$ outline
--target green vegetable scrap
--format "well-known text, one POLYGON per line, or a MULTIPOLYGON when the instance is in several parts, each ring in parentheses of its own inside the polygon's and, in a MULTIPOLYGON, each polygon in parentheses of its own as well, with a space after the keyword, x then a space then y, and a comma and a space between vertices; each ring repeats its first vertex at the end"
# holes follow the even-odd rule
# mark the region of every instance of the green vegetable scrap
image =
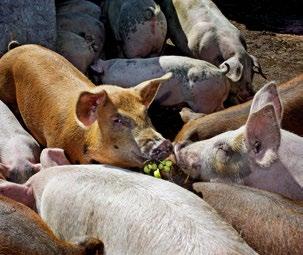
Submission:
POLYGON ((162 178, 161 175, 161 171, 167 173, 171 171, 173 167, 173 162, 169 160, 162 160, 164 161, 153 162, 155 161, 150 161, 145 164, 143 170, 145 174, 152 175, 157 178, 162 178))

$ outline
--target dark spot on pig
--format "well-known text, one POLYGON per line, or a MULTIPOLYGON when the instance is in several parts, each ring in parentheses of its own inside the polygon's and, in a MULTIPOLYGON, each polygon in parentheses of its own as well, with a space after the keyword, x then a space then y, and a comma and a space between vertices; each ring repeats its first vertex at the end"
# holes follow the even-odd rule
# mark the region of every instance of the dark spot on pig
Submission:
POLYGON ((120 148, 116 145, 112 146, 116 149, 118 149, 120 148))
POLYGON ((89 163, 92 164, 102 164, 98 161, 93 159, 92 160, 91 159, 89 163))
POLYGON ((89 145, 85 144, 83 146, 83 154, 87 154, 88 150, 88 146, 89 145))

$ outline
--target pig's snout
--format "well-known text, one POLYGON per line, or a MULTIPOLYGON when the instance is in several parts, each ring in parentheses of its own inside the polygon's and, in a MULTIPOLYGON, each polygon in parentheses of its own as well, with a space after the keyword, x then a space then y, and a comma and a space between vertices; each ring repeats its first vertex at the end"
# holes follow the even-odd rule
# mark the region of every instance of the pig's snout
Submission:
POLYGON ((164 159, 170 155, 172 151, 173 147, 170 141, 168 140, 164 140, 163 142, 154 149, 153 149, 151 154, 151 158, 156 160, 160 160, 164 159))

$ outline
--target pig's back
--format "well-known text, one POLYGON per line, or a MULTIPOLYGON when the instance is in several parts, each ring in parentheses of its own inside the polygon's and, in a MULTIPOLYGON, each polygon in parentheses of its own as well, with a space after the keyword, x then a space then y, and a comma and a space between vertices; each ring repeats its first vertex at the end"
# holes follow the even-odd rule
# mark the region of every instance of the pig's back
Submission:
POLYGON ((55 167, 45 171, 51 171, 52 179, 46 184, 41 198, 40 213, 55 233, 66 240, 70 240, 76 235, 88 234, 97 237, 102 237, 108 254, 234 254, 255 254, 245 243, 232 228, 218 217, 215 211, 197 196, 171 183, 140 174, 127 172, 108 166, 68 166, 66 167, 55 167))
POLYGON ((59 244, 58 240, 36 213, 27 207, 1 195, 0 197, 0 254, 19 255, 27 254, 36 255, 53 255, 66 254, 64 251, 64 245, 59 244))
POLYGON ((204 199, 218 211, 220 215, 226 219, 231 224, 241 233, 243 237, 248 243, 252 247, 262 254, 302 254, 303 248, 303 204, 296 203, 277 194, 266 191, 239 185, 230 185, 219 183, 196 183, 193 188, 198 192, 202 192, 204 199))

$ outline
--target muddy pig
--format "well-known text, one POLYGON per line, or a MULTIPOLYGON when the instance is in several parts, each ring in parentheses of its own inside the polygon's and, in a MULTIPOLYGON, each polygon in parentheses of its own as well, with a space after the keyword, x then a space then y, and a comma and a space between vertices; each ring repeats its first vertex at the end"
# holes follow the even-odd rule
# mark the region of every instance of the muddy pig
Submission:
POLYGON ((207 140, 196 142, 182 148, 182 145, 177 144, 175 148, 175 152, 178 163, 184 172, 195 178, 206 181, 231 182, 242 183, 249 186, 279 193, 291 199, 303 200, 303 138, 280 128, 282 116, 282 107, 275 84, 272 82, 267 84, 256 93, 252 103, 248 119, 245 125, 234 131, 230 131, 226 132, 207 140))
POLYGON ((298 204, 277 194, 272 193, 244 186, 236 185, 231 185, 219 183, 195 183, 193 186, 195 191, 202 194, 204 200, 216 209, 218 213, 234 227, 248 243, 252 247, 261 254, 268 255, 274 254, 279 255, 289 254, 296 255, 302 254, 303 248, 303 203, 298 204))
POLYGON ((61 238, 68 241, 79 235, 87 235, 102 238, 107 254, 126 254, 139 255, 164 254, 168 255, 183 254, 199 255, 204 253, 213 254, 256 254, 243 240, 231 226, 223 221, 211 207, 196 195, 172 183, 149 176, 106 165, 74 165, 56 166, 56 164, 66 164, 67 160, 62 149, 45 149, 41 155, 41 161, 44 168, 50 163, 53 167, 41 171, 33 177, 24 185, 20 185, 7 182, 0 185, 0 191, 6 195, 21 199, 33 208, 37 208, 38 212, 56 234, 61 238))
POLYGON ((4 103, 0 100, 0 121, 1 125, 0 130, 0 174, 6 179, 19 183, 23 183, 31 176, 40 170, 39 158, 41 150, 39 145, 35 139, 27 132, 23 128, 14 115, 4 103))
POLYGON ((168 33, 173 43, 187 55, 196 58, 205 60, 217 66, 223 66, 227 63, 230 67, 230 71, 226 74, 232 82, 230 99, 236 103, 243 102, 253 95, 252 81, 254 73, 259 73, 263 75, 260 65, 254 56, 248 54, 245 41, 239 30, 224 16, 213 2, 209 0, 163 0, 159 1, 161 8, 167 19, 168 29, 168 33))
POLYGON ((94 254, 99 255, 103 254, 103 243, 95 238, 86 238, 80 241, 79 240, 79 245, 68 243, 57 238, 49 228, 36 213, 26 206, 6 197, 0 195, 0 254, 19 255, 29 254, 34 255, 86 255, 93 255, 94 254))
POLYGON ((128 58, 155 56, 159 56, 166 38, 167 28, 166 19, 159 6, 152 0, 107 0, 104 7, 105 13, 109 21, 110 26, 116 40, 121 50, 120 56, 128 58))
MULTIPOLYGON (((190 111, 184 112, 182 118, 187 122, 180 131, 175 139, 175 142, 182 142, 186 140, 196 141, 208 139, 219 134, 230 130, 234 130, 245 124, 248 116, 252 100, 250 101, 218 112, 200 117, 196 114, 192 114, 190 111)), ((295 133, 298 135, 303 136, 303 100, 301 95, 303 94, 303 73, 287 82, 283 83, 278 86, 278 90, 283 104, 284 114, 282 121, 282 128, 295 133)))
POLYGON ((170 78, 171 73, 160 78, 146 81, 132 88, 126 89, 111 85, 96 86, 92 83, 63 57, 52 51, 37 45, 24 45, 11 50, 0 59, 0 98, 8 103, 13 104, 18 108, 27 127, 38 142, 48 147, 59 147, 64 149, 72 163, 92 163, 101 162, 126 167, 141 167, 146 160, 165 158, 172 148, 171 143, 155 131, 147 114, 147 110, 154 98, 162 82, 170 78))
POLYGON ((90 1, 74 0, 69 0, 58 4, 57 5, 56 15, 66 14, 67 13, 77 15, 86 14, 98 20, 100 19, 101 15, 101 10, 99 6, 95 4, 90 1))
POLYGON ((57 14, 57 28, 58 32, 57 47, 58 52, 65 57, 81 71, 81 72, 86 73, 89 65, 93 63, 100 55, 103 49, 104 44, 105 40, 105 32, 103 23, 96 19, 90 16, 85 14, 64 13, 62 14, 57 14), (77 35, 71 35, 70 33, 73 33, 77 35))
POLYGON ((161 76, 169 72, 173 72, 173 78, 166 82, 159 90, 156 99, 161 105, 170 106, 185 102, 196 111, 206 113, 210 113, 224 108, 223 103, 227 97, 230 89, 230 85, 225 75, 228 69, 221 70, 208 62, 179 56, 163 56, 159 57, 144 59, 115 59, 104 61, 100 59, 91 67, 100 79, 102 83, 109 84, 115 84, 124 87, 134 86, 140 82, 161 76))
POLYGON ((94 47, 94 42, 89 38, 85 38, 72 32, 62 30, 58 30, 57 33, 56 51, 63 56, 75 66, 79 70, 83 73, 86 73, 89 66, 94 60, 96 57, 96 53, 94 47))

